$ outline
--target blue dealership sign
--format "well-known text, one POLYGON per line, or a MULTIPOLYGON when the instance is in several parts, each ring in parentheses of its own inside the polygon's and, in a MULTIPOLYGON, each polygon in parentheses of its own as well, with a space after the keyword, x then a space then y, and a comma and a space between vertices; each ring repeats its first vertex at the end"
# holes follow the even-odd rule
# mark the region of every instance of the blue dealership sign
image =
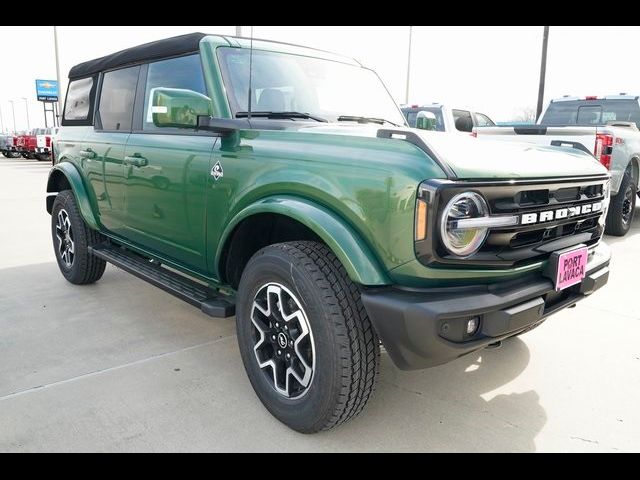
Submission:
POLYGON ((36 92, 38 101, 49 102, 57 102, 59 94, 58 86, 58 82, 54 80, 36 80, 36 92))

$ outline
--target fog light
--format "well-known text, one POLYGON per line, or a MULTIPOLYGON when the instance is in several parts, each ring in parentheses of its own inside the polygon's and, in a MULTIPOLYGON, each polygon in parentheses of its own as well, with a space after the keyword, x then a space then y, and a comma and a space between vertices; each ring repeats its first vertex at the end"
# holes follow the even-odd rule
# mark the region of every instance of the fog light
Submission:
POLYGON ((475 334, 478 328, 479 324, 479 319, 476 317, 467 321, 466 330, 467 335, 471 335, 475 334))

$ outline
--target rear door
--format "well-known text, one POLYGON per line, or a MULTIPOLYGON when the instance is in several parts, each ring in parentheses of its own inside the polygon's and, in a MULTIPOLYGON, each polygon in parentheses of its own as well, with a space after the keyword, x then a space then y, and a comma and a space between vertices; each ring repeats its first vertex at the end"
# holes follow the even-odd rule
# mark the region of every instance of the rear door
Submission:
POLYGON ((85 138, 81 152, 83 170, 95 194, 100 221, 104 227, 112 232, 120 235, 124 234, 124 219, 125 215, 124 204, 124 164, 125 146, 131 132, 133 119, 133 111, 140 66, 111 70, 102 75, 96 111, 94 127, 85 138))
POLYGON ((206 273, 205 249, 206 199, 212 151, 216 138, 206 133, 184 128, 158 127, 152 121, 152 95, 156 88, 184 89, 207 95, 202 67, 199 55, 189 55, 159 61, 143 66, 136 104, 135 127, 126 147, 124 172, 126 187, 125 199, 126 219, 126 237, 138 245, 200 273, 206 273))

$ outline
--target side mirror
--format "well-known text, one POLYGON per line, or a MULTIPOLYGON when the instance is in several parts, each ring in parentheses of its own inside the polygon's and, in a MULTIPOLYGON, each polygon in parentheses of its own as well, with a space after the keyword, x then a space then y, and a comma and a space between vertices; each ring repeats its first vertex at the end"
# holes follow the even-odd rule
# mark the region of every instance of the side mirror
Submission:
POLYGON ((433 112, 423 111, 417 112, 416 123, 416 128, 426 130, 436 130, 437 119, 433 112))
POLYGON ((168 88, 154 88, 151 94, 151 106, 149 109, 149 114, 152 118, 147 118, 147 121, 152 121, 156 127, 167 127, 188 128, 195 129, 198 125, 198 115, 211 116, 211 99, 205 95, 188 89, 168 88))

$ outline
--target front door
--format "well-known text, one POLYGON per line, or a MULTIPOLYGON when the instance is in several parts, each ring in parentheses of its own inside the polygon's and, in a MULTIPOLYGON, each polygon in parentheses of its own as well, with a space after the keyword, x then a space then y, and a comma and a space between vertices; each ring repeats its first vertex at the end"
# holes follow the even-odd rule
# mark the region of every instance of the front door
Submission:
POLYGON ((130 136, 125 152, 126 210, 126 237, 141 246, 201 273, 206 274, 205 256, 206 196, 211 154, 215 138, 205 136, 196 136, 135 133, 130 136))
POLYGON ((155 88, 187 89, 207 95, 199 55, 190 55, 151 63, 143 68, 138 89, 139 95, 144 95, 144 101, 136 101, 141 110, 136 126, 127 143, 124 158, 126 237, 137 245, 199 273, 206 274, 206 198, 211 156, 217 138, 194 130, 169 127, 157 127, 152 120, 151 98, 155 88))

